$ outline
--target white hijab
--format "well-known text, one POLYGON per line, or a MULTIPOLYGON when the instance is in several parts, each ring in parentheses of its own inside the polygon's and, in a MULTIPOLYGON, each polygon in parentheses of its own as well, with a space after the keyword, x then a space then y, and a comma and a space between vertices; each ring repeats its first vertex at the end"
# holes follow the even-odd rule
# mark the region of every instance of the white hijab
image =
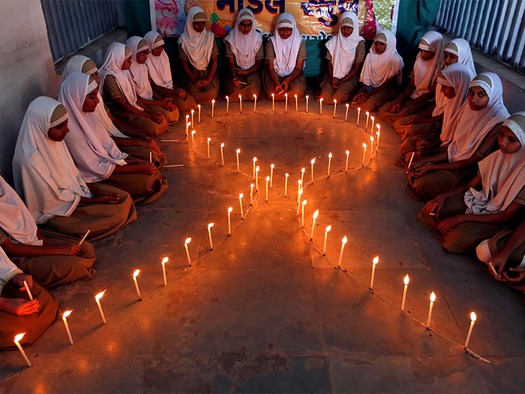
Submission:
POLYGON ((81 55, 76 55, 71 57, 66 66, 61 76, 63 82, 68 75, 74 72, 80 72, 89 75, 95 74, 98 70, 93 60, 88 57, 81 55))
POLYGON ((107 75, 113 75, 119 87, 127 102, 131 105, 142 111, 143 109, 137 102, 137 97, 136 92, 131 74, 128 70, 122 70, 123 62, 132 55, 128 47, 122 43, 114 42, 107 49, 105 61, 100 70, 100 92, 104 93, 104 82, 107 75))
POLYGON ((37 233, 38 229, 34 219, 27 208, 13 188, 0 176, 0 227, 16 242, 26 245, 32 245, 39 246, 43 245, 43 241, 38 238, 37 233))
POLYGON ((132 51, 132 63, 130 70, 136 91, 137 95, 144 99, 149 100, 153 100, 153 90, 149 80, 148 67, 144 64, 139 64, 137 61, 137 54, 142 51, 149 50, 149 46, 146 40, 137 36, 131 36, 126 42, 126 46, 132 51))
POLYGON ((525 185, 525 112, 519 112, 514 114, 504 121, 503 125, 509 128, 515 135, 521 144, 520 150, 511 154, 504 154, 499 150, 493 153, 483 160, 479 162, 479 170, 482 181, 483 190, 479 191, 472 188, 465 193, 464 200, 467 206, 466 213, 481 214, 486 214, 499 213, 505 211, 525 185))
POLYGON ((489 97, 488 105, 485 108, 478 111, 472 111, 467 102, 462 106, 454 123, 452 131, 454 138, 448 147, 448 156, 449 162, 457 161, 467 159, 471 157, 482 143, 485 137, 494 126, 510 116, 503 102, 502 96, 503 90, 500 78, 495 74, 491 72, 478 74, 470 83, 469 87, 477 86, 482 87, 489 97))
POLYGON ((298 54, 303 40, 297 28, 295 19, 291 13, 283 13, 279 15, 275 28, 274 34, 270 39, 273 45, 275 54, 274 65, 274 69, 280 77, 285 77, 292 73, 296 67, 298 54), (278 29, 285 27, 293 29, 291 36, 284 40, 279 36, 278 29))
POLYGON ((333 72, 333 77, 340 79, 346 76, 351 70, 354 64, 356 53, 356 49, 359 43, 364 40, 359 34, 359 26, 356 13, 350 11, 342 13, 341 20, 338 34, 327 42, 326 46, 332 58, 333 72), (345 26, 353 28, 352 34, 348 37, 344 37, 341 32, 341 28, 345 26))
POLYGON ((15 275, 23 273, 9 258, 1 246, 0 249, 0 294, 3 290, 3 288, 7 282, 9 282, 15 275))
POLYGON ((438 81, 438 88, 441 89, 439 86, 445 86, 454 88, 455 95, 452 99, 448 99, 444 96, 446 103, 444 107, 442 131, 441 132, 440 137, 442 144, 441 146, 446 146, 450 144, 454 138, 453 131, 454 121, 461 107, 465 102, 467 98, 469 85, 474 76, 470 70, 465 66, 458 63, 450 65, 444 69, 440 71, 437 81, 438 81))
POLYGON ((441 34, 435 31, 429 31, 423 35, 423 36, 419 42, 419 49, 435 53, 431 60, 426 61, 422 58, 420 53, 417 55, 413 70, 414 72, 414 78, 415 90, 410 97, 414 99, 430 91, 436 81, 438 72, 440 71, 443 66, 443 38, 441 34))
POLYGON ((54 216, 69 216, 74 211, 82 197, 91 197, 89 190, 80 173, 76 167, 66 146, 65 142, 52 141, 48 136, 48 129, 57 126, 67 120, 67 114, 51 122, 54 111, 60 106, 65 113, 65 108, 57 101, 48 97, 39 97, 31 102, 25 114, 21 127, 16 146, 13 161, 13 171, 16 191, 25 200, 27 207, 37 224, 42 224, 54 216))
POLYGON ((381 85, 391 78, 397 75, 398 77, 398 83, 400 83, 402 76, 401 74, 404 64, 402 57, 398 53, 396 47, 397 40, 394 34, 388 30, 382 30, 375 35, 374 42, 379 41, 384 43, 388 46, 383 54, 377 54, 373 45, 370 52, 366 57, 360 78, 360 81, 366 85, 375 88, 381 85))
MULTIPOLYGON (((82 110, 86 96, 97 88, 96 82, 90 77, 81 73, 72 73, 62 84, 59 94, 59 99, 67 109, 69 116, 69 132, 64 139, 76 165, 86 182, 90 183, 104 180, 110 177, 116 165, 122 166, 127 164, 125 160, 128 155, 120 151, 95 113, 89 113, 82 110)), ((97 107, 103 105, 100 103, 97 107)))
MULTIPOLYGON (((169 59, 164 49, 159 56, 154 56, 151 52, 146 61, 146 65, 148 68, 149 75, 155 84, 169 89, 173 89, 173 83, 169 59)), ((164 46, 164 41, 161 35, 155 31, 151 31, 146 34, 144 38, 148 43, 150 51, 159 47, 164 46)))
POLYGON ((253 66, 256 62, 256 55, 262 44, 262 37, 261 33, 257 32, 255 28, 255 21, 253 13, 249 8, 239 10, 235 26, 229 33, 225 39, 229 43, 237 64, 242 70, 247 70, 253 66), (252 29, 247 35, 243 34, 239 29, 239 23, 245 20, 250 20, 252 23, 252 29))
POLYGON ((185 28, 178 41, 188 58, 191 64, 198 70, 206 70, 210 61, 213 49, 214 41, 214 34, 206 29, 200 33, 196 32, 193 28, 193 21, 203 20, 200 17, 195 20, 197 14, 204 14, 204 11, 199 6, 194 6, 189 10, 186 21, 185 28))

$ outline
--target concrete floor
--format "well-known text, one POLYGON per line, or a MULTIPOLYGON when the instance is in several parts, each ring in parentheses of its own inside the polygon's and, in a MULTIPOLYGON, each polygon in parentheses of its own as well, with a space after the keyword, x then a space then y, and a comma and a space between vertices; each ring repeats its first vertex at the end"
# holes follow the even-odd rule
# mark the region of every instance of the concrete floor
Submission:
POLYGON ((69 321, 75 344, 70 346, 61 320, 56 322, 37 343, 26 350, 35 367, 27 368, 19 352, 2 352, 0 362, 0 392, 465 392, 524 392, 523 364, 525 356, 525 306, 523 294, 491 279, 485 267, 471 256, 449 255, 415 219, 422 204, 409 199, 403 172, 393 165, 399 142, 393 132, 383 124, 378 157, 361 169, 362 145, 369 137, 354 126, 356 114, 350 110, 351 123, 343 122, 344 108, 338 107, 337 120, 332 120, 332 107, 325 107, 324 116, 318 115, 318 106, 310 104, 311 113, 284 112, 284 103, 276 104, 277 114, 272 113, 270 102, 259 101, 254 115, 251 103, 244 103, 244 113, 239 115, 238 104, 231 103, 228 116, 223 102, 217 103, 214 120, 210 119, 208 105, 203 109, 202 122, 197 128, 195 152, 184 138, 184 125, 178 124, 165 139, 180 139, 181 143, 161 143, 172 163, 184 163, 184 168, 164 169, 171 185, 166 195, 152 205, 139 208, 139 220, 114 236, 95 243, 98 256, 96 277, 89 282, 75 283, 55 291, 64 309, 74 309, 69 321), (305 188, 306 214, 304 231, 294 211, 301 166, 306 168, 305 181, 310 182, 310 160, 315 157, 314 182, 305 188), (249 209, 252 157, 257 155, 261 170, 260 193, 249 209), (462 347, 470 324, 470 311, 478 315, 469 347, 475 354, 467 354, 462 347), (93 296, 107 288, 102 304, 109 322, 103 326, 93 296), (431 291, 437 294, 430 331, 425 328, 431 291), (273 185, 266 203, 264 178, 269 174, 271 162, 275 164, 273 185), (405 313, 400 308, 405 274, 411 275, 405 313), (139 267, 142 271, 138 278, 144 301, 138 301, 131 275, 139 267), (369 290, 372 259, 378 254, 380 259, 375 275, 374 291, 369 290), (160 260, 168 255, 168 286, 164 288, 160 260), (313 211, 320 209, 313 242, 309 242, 313 211), (186 237, 193 238, 188 247, 194 264, 188 269, 184 246, 186 237), (206 224, 213 222, 214 251, 210 251, 206 224), (336 269, 343 235, 348 237, 340 269, 336 269), (321 253, 325 226, 331 225, 325 257, 321 253), (245 221, 240 220, 238 193, 244 193, 245 221), (227 208, 232 206, 232 237, 227 237, 227 208), (225 167, 220 167, 220 142, 225 142, 225 167), (240 148, 241 175, 236 171, 235 149, 240 148), (331 177, 326 178, 329 151, 333 153, 331 177), (283 197, 285 172, 289 173, 288 198, 283 197), (211 137, 211 161, 206 158, 206 140, 211 137), (344 173, 346 149, 350 150, 349 171, 344 173))

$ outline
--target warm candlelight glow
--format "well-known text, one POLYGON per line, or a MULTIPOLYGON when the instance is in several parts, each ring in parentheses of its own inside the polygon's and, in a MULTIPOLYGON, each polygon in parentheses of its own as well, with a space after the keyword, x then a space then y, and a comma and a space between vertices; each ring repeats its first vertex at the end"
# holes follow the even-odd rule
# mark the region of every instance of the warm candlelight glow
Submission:
POLYGON ((95 298, 96 300, 100 300, 104 295, 106 291, 107 290, 105 290, 101 292, 96 295, 95 298))
POLYGON ((15 336, 14 341, 16 342, 20 342, 22 340, 26 333, 24 332, 25 333, 18 334, 15 336))
POLYGON ((347 236, 344 236, 342 240, 342 244, 346 244, 348 241, 347 236))
POLYGON ((214 223, 209 223, 208 226, 208 228, 212 228, 214 225, 214 223))
POLYGON ((407 274, 404 278, 404 284, 407 285, 409 284, 409 275, 407 274))
POLYGON ((313 219, 315 220, 317 219, 319 214, 319 210, 316 210, 313 215, 313 219))
POLYGON ((140 274, 140 270, 138 269, 134 271, 133 276, 135 278, 140 274))
POLYGON ((62 316, 64 318, 66 318, 70 316, 72 312, 72 310, 68 310, 64 311, 64 312, 62 316))
POLYGON ((471 312, 470 317, 471 321, 474 322, 477 320, 477 317, 475 312, 471 312))
POLYGON ((186 245, 190 243, 191 242, 191 238, 187 238, 185 241, 185 243, 186 245))
POLYGON ((432 292, 430 296, 430 302, 435 302, 436 298, 436 296, 434 292, 432 292))
POLYGON ((373 259, 373 263, 374 265, 378 264, 379 260, 379 256, 377 256, 373 259))
POLYGON ((331 225, 328 225, 325 230, 325 232, 330 232, 331 230, 331 225))

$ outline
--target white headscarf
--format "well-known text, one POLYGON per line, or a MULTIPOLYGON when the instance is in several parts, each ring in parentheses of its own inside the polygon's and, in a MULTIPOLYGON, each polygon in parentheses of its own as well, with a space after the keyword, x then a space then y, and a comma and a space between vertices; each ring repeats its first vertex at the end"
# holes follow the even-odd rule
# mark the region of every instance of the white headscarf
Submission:
POLYGON ((327 42, 326 46, 332 57, 333 73, 333 77, 340 79, 346 76, 351 70, 354 64, 356 53, 356 49, 359 43, 364 40, 359 34, 359 26, 356 14, 350 10, 342 14, 338 34, 327 42), (344 37, 341 32, 341 28, 345 26, 354 28, 352 33, 349 37, 344 37))
MULTIPOLYGON (((59 94, 59 99, 67 109, 69 116, 69 132, 64 139, 77 167, 82 174, 86 182, 90 183, 101 181, 108 178, 112 173, 116 165, 122 166, 127 164, 125 160, 128 155, 120 151, 95 113, 89 113, 82 110, 86 96, 97 88, 96 82, 90 77, 81 73, 72 73, 62 84, 59 94)), ((97 107, 103 105, 100 103, 97 107)))
POLYGON ((39 246, 43 245, 43 241, 38 238, 37 233, 38 229, 34 219, 27 208, 13 188, 0 176, 0 226, 14 241, 22 244, 39 246))
POLYGON ((494 126, 510 116, 503 102, 502 96, 503 90, 500 78, 495 74, 491 72, 478 74, 470 83, 469 87, 478 86, 484 90, 489 97, 488 105, 483 109, 476 111, 472 111, 467 102, 462 106, 454 123, 452 131, 454 138, 448 147, 448 158, 450 162, 468 159, 474 154, 483 141, 485 137, 494 126))
POLYGON ((472 188, 465 193, 464 200, 467 206, 466 213, 483 214, 499 213, 504 211, 514 200, 518 194, 525 185, 525 112, 519 112, 514 114, 504 121, 503 125, 509 128, 515 135, 521 144, 520 150, 511 154, 507 154, 503 153, 499 150, 493 153, 483 160, 478 163, 479 169, 483 188, 480 192, 472 188))
POLYGON ((453 87, 455 92, 455 97, 448 99, 444 96, 447 104, 444 106, 442 130, 440 136, 442 142, 442 146, 446 146, 451 143, 454 137, 453 130, 454 122, 461 107, 465 102, 467 97, 469 85, 474 76, 467 67, 458 63, 450 65, 441 71, 438 76, 438 85, 443 86, 453 87))
POLYGON ((423 35, 423 36, 419 42, 419 49, 435 53, 434 54, 433 58, 427 61, 422 58, 420 53, 417 55, 413 70, 414 72, 414 78, 415 90, 410 97, 414 99, 430 91, 437 78, 437 74, 443 66, 443 38, 440 33, 433 31, 429 31, 423 35))
POLYGON ((360 78, 360 81, 366 85, 375 88, 381 85, 391 78, 397 75, 398 77, 398 83, 400 83, 402 76, 401 74, 404 64, 402 57, 398 53, 396 47, 397 40, 394 34, 388 30, 382 30, 375 35, 374 42, 379 41, 386 44, 385 53, 378 55, 373 45, 370 52, 366 57, 360 78))
POLYGON ((137 61, 137 54, 142 51, 149 50, 149 46, 146 40, 137 36, 131 36, 126 42, 126 46, 132 51, 132 63, 130 70, 136 91, 137 95, 144 99, 149 100, 153 100, 153 90, 150 81, 149 82, 148 67, 144 64, 139 64, 137 61))
POLYGON ((9 258, 1 246, 0 249, 0 294, 3 290, 3 288, 7 282, 8 282, 15 276, 19 274, 23 273, 9 258))
POLYGON ((67 114, 51 122, 55 110, 60 106, 65 114, 65 108, 57 101, 48 97, 39 97, 31 102, 25 114, 21 127, 16 146, 13 161, 13 171, 16 191, 25 200, 26 205, 37 224, 42 224, 54 216, 69 216, 74 211, 82 197, 91 197, 89 190, 80 173, 76 167, 64 142, 51 141, 48 136, 48 129, 57 126, 67 120, 67 114))
POLYGON ((273 45, 275 54, 274 65, 274 69, 279 76, 285 77, 292 73, 296 67, 298 54, 303 40, 297 28, 295 19, 291 13, 283 13, 279 15, 275 28, 274 34, 270 39, 273 45), (292 35, 285 40, 281 38, 278 32, 278 28, 286 28, 292 28, 292 35))
POLYGON ((200 33, 196 32, 193 28, 193 23, 196 15, 204 12, 201 7, 194 6, 189 10, 186 21, 185 29, 178 41, 188 58, 191 64, 198 70, 206 70, 210 61, 213 49, 214 41, 214 34, 206 29, 200 33))
POLYGON ((256 55, 262 44, 262 37, 261 33, 257 32, 255 28, 255 21, 253 13, 250 9, 245 8, 240 10, 238 13, 236 23, 233 29, 229 33, 225 39, 225 41, 229 42, 237 64, 242 70, 247 70, 253 66, 256 62, 256 55), (252 23, 252 29, 247 35, 243 34, 239 29, 239 23, 245 20, 250 20, 252 23))
MULTIPOLYGON (((169 89, 173 89, 173 83, 169 59, 164 49, 159 56, 154 56, 151 52, 146 61, 146 65, 148 68, 149 75, 155 84, 169 89)), ((151 31, 146 34, 144 38, 148 43, 150 51, 164 45, 164 41, 161 35, 155 31, 151 31)))
POLYGON ((66 66, 61 76, 63 82, 66 77, 70 74, 74 72, 80 72, 89 75, 95 74, 98 70, 94 61, 88 57, 81 55, 76 55, 71 57, 66 66))
POLYGON ((127 58, 131 56, 131 51, 123 43, 114 42, 107 49, 105 61, 100 70, 100 91, 103 95, 104 89, 103 90, 104 84, 107 75, 113 75, 119 87, 127 102, 131 105, 142 111, 144 109, 138 105, 136 92, 133 80, 129 70, 122 70, 123 63, 127 58))

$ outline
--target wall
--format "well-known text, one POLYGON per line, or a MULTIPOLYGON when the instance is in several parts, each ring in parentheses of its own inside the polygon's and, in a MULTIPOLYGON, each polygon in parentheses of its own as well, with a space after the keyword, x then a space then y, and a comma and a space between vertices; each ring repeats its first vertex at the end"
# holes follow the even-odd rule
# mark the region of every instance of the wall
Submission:
POLYGON ((56 96, 59 80, 55 72, 48 41, 46 27, 41 5, 39 0, 25 0, 23 1, 0 1, 0 26, 2 26, 3 38, 0 42, 0 103, 0 172, 10 183, 12 179, 11 162, 18 133, 26 108, 33 99, 40 95, 56 96))

